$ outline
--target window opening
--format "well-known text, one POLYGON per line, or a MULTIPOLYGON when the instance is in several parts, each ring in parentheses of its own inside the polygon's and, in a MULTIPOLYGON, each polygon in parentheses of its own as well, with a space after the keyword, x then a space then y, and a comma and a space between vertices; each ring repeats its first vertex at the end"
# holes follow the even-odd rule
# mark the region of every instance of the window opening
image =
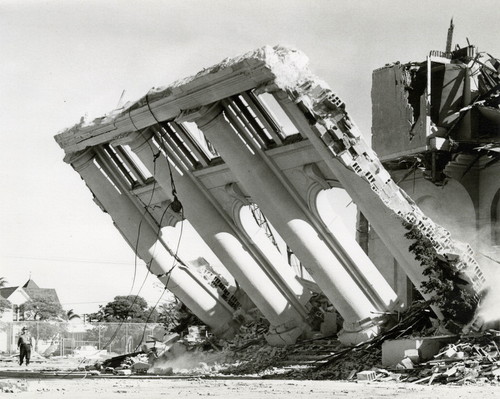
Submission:
POLYGON ((186 166, 182 160, 166 139, 166 135, 161 135, 156 129, 152 129, 153 133, 152 142, 156 148, 160 151, 170 164, 176 169, 178 173, 182 175, 184 174, 179 167, 176 162, 172 159, 174 154, 181 166, 186 170, 188 170, 187 166, 186 166))
POLYGON ((242 120, 241 113, 239 113, 233 103, 229 101, 224 101, 225 110, 227 111, 226 114, 229 123, 240 139, 247 147, 252 153, 254 153, 247 141, 247 140, 248 140, 253 141, 255 145, 259 148, 265 147, 264 141, 257 135, 252 132, 248 127, 244 120, 242 120), (243 135, 244 133, 247 138, 246 141, 243 135))
POLYGON ((247 129, 253 131, 253 134, 257 135, 267 148, 271 147, 275 145, 273 138, 264 125, 259 119, 248 103, 243 97, 242 95, 239 95, 231 97, 231 102, 237 110, 240 115, 247 129))
POLYGON ((260 209, 257 205, 253 203, 249 207, 253 217, 259 227, 264 229, 266 235, 279 252, 281 252, 267 219, 260 209))
POLYGON ((116 168, 116 169, 121 175, 130 188, 136 187, 139 183, 138 179, 123 160, 116 150, 115 150, 111 145, 107 144, 102 147, 105 153, 111 161, 116 168))
POLYGON ((152 129, 157 139, 159 144, 163 146, 168 147, 170 153, 175 155, 176 159, 181 163, 183 167, 187 169, 186 165, 189 165, 192 170, 193 165, 185 155, 182 150, 176 143, 173 139, 169 132, 160 125, 156 125, 152 129))
POLYGON ((147 181, 153 177, 147 168, 137 156, 131 149, 129 145, 121 145, 114 147, 117 152, 125 163, 138 179, 143 186, 147 181))
POLYGON ((276 143, 280 145, 283 144, 282 136, 281 132, 281 128, 271 116, 267 110, 262 104, 257 97, 251 90, 247 92, 241 94, 241 95, 248 105, 256 115, 259 121, 263 124, 267 131, 274 141, 276 143))
POLYGON ((206 138, 201 130, 200 130, 195 122, 183 122, 181 125, 185 130, 190 138, 196 143, 207 157, 211 160, 220 157, 220 155, 215 148, 206 138))
POLYGON ((273 95, 269 93, 263 93, 253 97, 257 98, 256 104, 259 103, 263 110, 267 110, 266 114, 275 126, 278 126, 277 131, 284 140, 288 137, 295 136, 299 134, 298 130, 273 95))
POLYGON ((189 164, 196 168, 200 165, 200 161, 197 157, 186 144, 185 142, 174 127, 172 122, 162 122, 161 126, 163 130, 168 136, 176 147, 179 149, 186 159, 189 164))
POLYGON ((201 149, 196 142, 193 141, 186 130, 183 126, 174 122, 169 122, 170 127, 189 152, 196 161, 198 163, 195 167, 200 167, 207 166, 210 160, 201 149))
POLYGON ((119 188, 115 183, 105 171, 100 164, 96 158, 95 159, 94 157, 93 162, 98 169, 100 171, 119 194, 122 194, 121 190, 119 188))

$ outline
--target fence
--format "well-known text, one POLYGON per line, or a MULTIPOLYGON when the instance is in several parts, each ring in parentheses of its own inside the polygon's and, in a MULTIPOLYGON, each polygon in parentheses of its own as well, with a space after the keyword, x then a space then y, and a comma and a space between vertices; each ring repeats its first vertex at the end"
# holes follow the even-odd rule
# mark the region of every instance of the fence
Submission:
POLYGON ((143 344, 153 338, 160 339, 164 336, 164 330, 162 324, 152 323, 85 323, 41 321, 25 321, 21 322, 0 322, 0 353, 9 354, 17 353, 17 340, 23 327, 27 327, 30 332, 34 342, 34 350, 42 356, 58 356, 79 355, 84 356, 86 352, 106 351, 118 355, 133 352, 143 344))

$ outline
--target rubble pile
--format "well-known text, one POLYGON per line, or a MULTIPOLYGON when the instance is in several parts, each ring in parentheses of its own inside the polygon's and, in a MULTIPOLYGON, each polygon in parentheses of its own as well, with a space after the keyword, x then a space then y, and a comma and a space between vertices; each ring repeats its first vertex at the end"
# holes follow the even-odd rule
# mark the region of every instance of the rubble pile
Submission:
POLYGON ((235 336, 232 340, 224 343, 222 353, 221 360, 222 364, 217 368, 220 373, 225 375, 234 374, 250 374, 261 373, 277 364, 278 359, 283 359, 286 355, 286 348, 270 347, 265 340, 265 335, 268 331, 267 325, 254 322, 240 328, 240 333, 235 336))
POLYGON ((0 381, 0 393, 15 393, 26 392, 28 388, 27 384, 24 382, 18 382, 0 381))
POLYGON ((408 382, 418 384, 450 384, 487 383, 500 384, 500 353, 497 342, 500 336, 500 331, 490 330, 480 334, 476 334, 461 337, 456 343, 449 344, 436 354, 433 359, 425 362, 420 362, 417 352, 414 357, 409 355, 395 365, 389 368, 380 367, 381 353, 381 348, 369 346, 360 350, 348 349, 341 353, 335 355, 335 360, 341 360, 334 363, 330 363, 328 367, 320 366, 302 373, 295 372, 287 376, 291 378, 334 379, 365 381, 387 381, 408 382))
POLYGON ((410 308, 393 320, 388 319, 384 332, 370 340, 353 346, 345 347, 337 340, 335 335, 317 337, 284 347, 273 347, 268 344, 265 337, 268 332, 268 325, 263 322, 252 322, 241 327, 240 332, 231 340, 218 340, 201 328, 189 328, 187 336, 171 335, 163 343, 156 341, 151 349, 145 346, 143 351, 115 357, 100 364, 98 368, 101 374, 130 375, 193 375, 206 377, 236 375, 252 375, 264 378, 330 380, 342 380, 362 382, 379 381, 407 382, 417 384, 435 384, 500 383, 500 332, 495 330, 463 335, 444 335, 441 325, 427 302, 415 302, 410 308), (417 342, 427 342, 427 347, 419 346, 417 342))
POLYGON ((500 331, 490 330, 480 334, 476 334, 462 337, 458 342, 448 345, 436 355, 434 359, 427 362, 415 364, 403 381, 425 384, 442 383, 442 384, 451 383, 459 384, 485 382, 500 383, 500 352, 497 342, 500 342, 500 331))
POLYGON ((436 331, 437 326, 432 323, 432 312, 426 302, 417 302, 402 315, 400 320, 396 324, 379 335, 368 341, 363 342, 351 347, 339 347, 331 354, 324 356, 310 364, 307 368, 292 370, 287 375, 288 378, 309 379, 339 379, 348 380, 353 378, 357 373, 368 369, 379 368, 381 361, 381 348, 384 341, 390 339, 395 339, 416 334, 429 335, 436 331))
POLYGON ((86 371, 92 371, 92 367, 96 369, 101 373, 106 374, 124 375, 139 374, 145 374, 150 367, 148 356, 146 353, 142 351, 114 357, 106 360, 102 363, 98 362, 93 365, 95 366, 87 366, 86 371))

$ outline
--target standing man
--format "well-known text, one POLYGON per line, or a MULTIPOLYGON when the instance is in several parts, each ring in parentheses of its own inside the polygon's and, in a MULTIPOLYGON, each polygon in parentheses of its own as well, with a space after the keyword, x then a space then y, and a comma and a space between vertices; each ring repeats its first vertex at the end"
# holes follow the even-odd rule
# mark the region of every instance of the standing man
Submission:
POLYGON ((30 362, 31 350, 32 344, 33 342, 32 337, 27 328, 28 327, 23 327, 22 330, 20 337, 19 335, 18 343, 18 347, 20 351, 20 363, 18 364, 22 365, 24 360, 25 357, 26 359, 26 366, 28 366, 30 362))

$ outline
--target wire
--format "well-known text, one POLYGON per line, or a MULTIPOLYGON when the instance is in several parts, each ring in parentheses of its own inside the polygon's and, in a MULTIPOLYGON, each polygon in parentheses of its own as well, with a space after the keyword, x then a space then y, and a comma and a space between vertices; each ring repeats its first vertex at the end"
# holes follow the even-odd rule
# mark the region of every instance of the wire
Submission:
MULTIPOLYGON (((169 171, 173 200, 168 204, 163 213, 158 224, 158 230, 156 233, 156 238, 150 261, 146 263, 148 272, 145 277, 133 301, 127 310, 126 315, 130 311, 135 304, 138 298, 140 293, 143 288, 151 270, 152 263, 154 259, 154 252, 159 240, 164 216, 165 216, 169 208, 177 208, 179 213, 182 209, 182 205, 178 199, 168 154, 163 138, 164 134, 160 132, 160 145, 163 149, 166 158, 169 171)), ((132 292, 136 277, 138 252, 142 224, 144 220, 144 216, 149 212, 155 189, 156 181, 156 160, 160 157, 161 151, 155 152, 148 139, 148 144, 153 154, 153 176, 154 180, 150 198, 147 205, 141 201, 145 209, 138 226, 138 231, 134 251, 135 255, 134 268, 134 274, 130 293, 132 292)), ((183 230, 183 221, 184 217, 183 212, 181 214, 181 229, 175 255, 166 244, 164 244, 166 249, 174 258, 172 267, 166 274, 168 277, 166 285, 159 299, 151 311, 145 323, 145 327, 140 342, 142 342, 149 320, 153 312, 166 291, 172 270, 176 267, 176 261, 184 265, 186 264, 178 257, 178 253, 183 230)), ((125 319, 120 322, 113 334, 103 348, 107 348, 113 341, 126 320, 125 319)), ((148 95, 146 95, 146 101, 149 111, 159 126, 163 128, 160 122, 153 113, 149 103, 148 95)), ((129 112, 129 117, 133 123, 131 118, 129 112)))
POLYGON ((160 128, 160 137, 161 139, 159 144, 163 149, 166 158, 169 171, 171 187, 172 189, 172 194, 174 198, 178 202, 176 189, 172 171, 168 154, 163 138, 165 134, 162 130, 164 129, 161 123, 157 118, 153 112, 150 105, 149 98, 149 93, 147 93, 145 98, 146 100, 146 104, 150 113, 157 124, 160 128))
POLYGON ((168 283, 169 283, 172 272, 176 266, 176 262, 178 258, 178 254, 183 234, 184 216, 181 210, 181 224, 179 236, 176 248, 174 259, 172 266, 169 271, 165 273, 167 280, 165 284, 165 287, 161 294, 159 298, 151 310, 145 322, 145 326, 140 340, 134 352, 136 352, 139 347, 143 341, 147 325, 152 315, 162 298, 168 287, 168 283))
MULTIPOLYGON (((147 205, 143 203, 144 207, 145 207, 144 212, 138 226, 138 230, 137 237, 136 246, 134 250, 134 273, 132 283, 129 294, 130 296, 132 293, 135 282, 137 271, 137 261, 138 255, 137 255, 140 236, 141 226, 147 211, 149 207, 150 208, 153 198, 156 186, 156 179, 154 179, 150 197, 147 205)), ((156 163, 154 160, 153 165, 153 176, 157 175, 156 174, 156 163)), ((146 282, 144 281, 143 285, 146 282)), ((148 270, 149 273, 149 267, 148 270)))

